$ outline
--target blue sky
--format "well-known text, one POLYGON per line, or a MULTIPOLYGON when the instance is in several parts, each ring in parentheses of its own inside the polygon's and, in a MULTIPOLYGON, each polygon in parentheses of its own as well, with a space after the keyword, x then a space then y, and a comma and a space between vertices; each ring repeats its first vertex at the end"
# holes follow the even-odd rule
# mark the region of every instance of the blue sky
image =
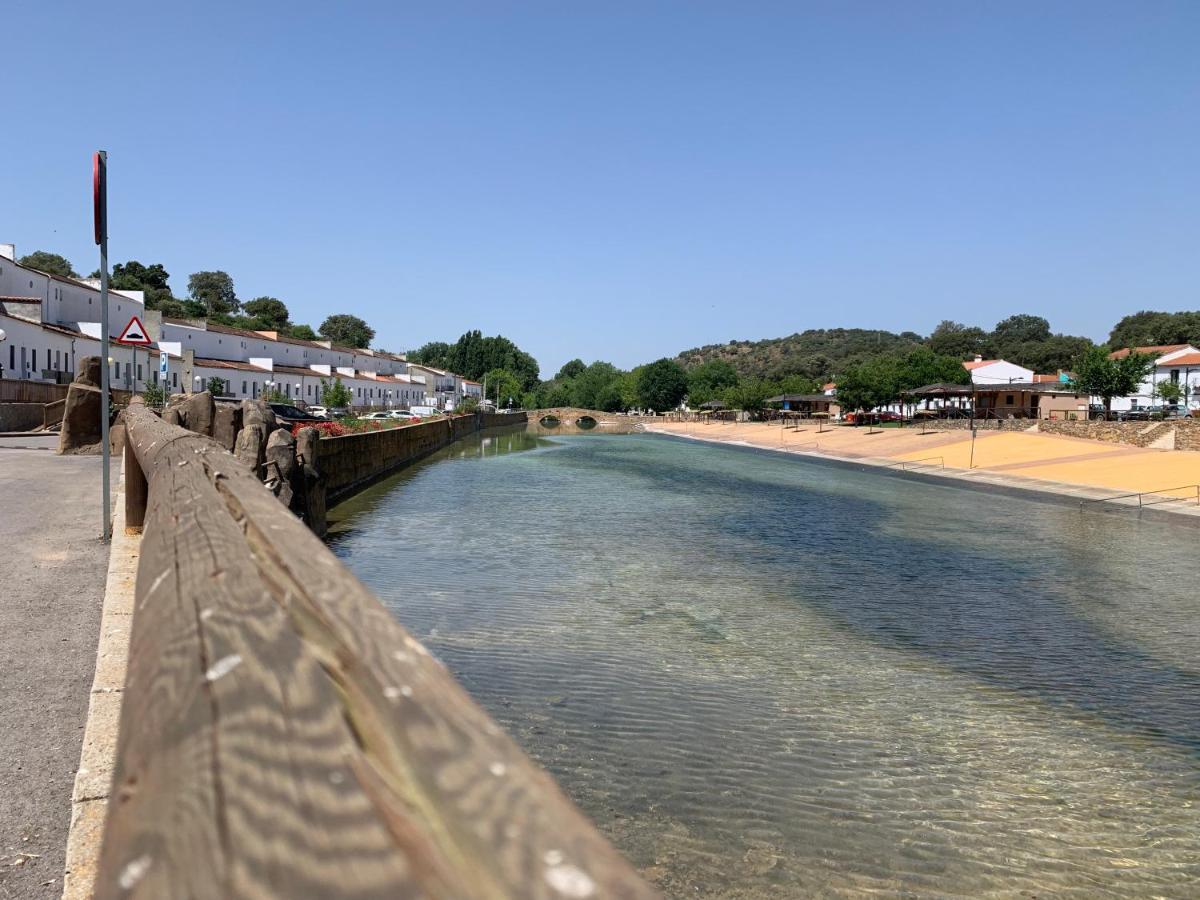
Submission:
POLYGON ((90 228, 90 152, 109 150, 111 258, 164 263, 179 294, 192 270, 219 268, 230 272, 242 299, 273 294, 314 327, 329 312, 355 312, 370 321, 386 349, 408 349, 473 328, 508 336, 539 358, 546 378, 571 356, 628 366, 706 343, 784 335, 811 327, 859 326, 928 332, 944 317, 986 326, 1016 311, 1046 315, 1055 329, 1102 338, 1125 312, 1200 307, 1200 4, 1193 2, 489 3, 22 3, 5 8, 3 45, 5 134, 0 146, 0 241, 63 252, 84 273, 96 268, 90 228))

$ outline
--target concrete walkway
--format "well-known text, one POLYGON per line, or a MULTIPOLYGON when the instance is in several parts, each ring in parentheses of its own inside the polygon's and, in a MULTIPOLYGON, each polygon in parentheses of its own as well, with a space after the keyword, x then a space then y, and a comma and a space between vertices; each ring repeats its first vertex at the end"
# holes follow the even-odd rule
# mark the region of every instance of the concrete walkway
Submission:
POLYGON ((72 790, 78 764, 95 658, 108 555, 108 547, 100 542, 99 502, 101 463, 99 457, 58 457, 54 452, 58 437, 0 437, 0 634, 0 900, 60 897, 72 790))

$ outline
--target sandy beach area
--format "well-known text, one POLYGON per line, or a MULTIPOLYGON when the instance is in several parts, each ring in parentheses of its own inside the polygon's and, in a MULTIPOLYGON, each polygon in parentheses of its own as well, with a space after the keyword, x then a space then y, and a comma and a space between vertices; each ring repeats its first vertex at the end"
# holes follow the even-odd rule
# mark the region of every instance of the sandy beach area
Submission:
MULTIPOLYGON (((647 426, 647 430, 686 436, 699 439, 816 454, 850 460, 879 460, 928 463, 930 467, 995 474, 1023 487, 1038 487, 1037 482, 1054 483, 1121 492, 1161 491, 1200 483, 1200 452, 1159 450, 1032 432, 978 432, 972 461, 970 433, 963 431, 921 433, 920 426, 874 429, 819 424, 814 421, 795 430, 768 423, 694 422, 662 422, 647 426)), ((1196 487, 1186 490, 1166 490, 1168 495, 1196 496, 1196 487)))

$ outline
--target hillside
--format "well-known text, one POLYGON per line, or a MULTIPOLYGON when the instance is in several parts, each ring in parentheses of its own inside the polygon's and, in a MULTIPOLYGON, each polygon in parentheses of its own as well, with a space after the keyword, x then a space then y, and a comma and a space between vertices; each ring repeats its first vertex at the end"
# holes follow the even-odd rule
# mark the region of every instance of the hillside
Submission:
POLYGON ((830 329, 811 329, 785 337, 753 341, 734 341, 691 349, 678 354, 676 361, 688 369, 712 360, 723 360, 732 365, 739 375, 775 379, 796 375, 817 379, 833 376, 869 358, 888 351, 910 349, 923 343, 924 337, 913 332, 896 333, 879 330, 834 328, 830 329))

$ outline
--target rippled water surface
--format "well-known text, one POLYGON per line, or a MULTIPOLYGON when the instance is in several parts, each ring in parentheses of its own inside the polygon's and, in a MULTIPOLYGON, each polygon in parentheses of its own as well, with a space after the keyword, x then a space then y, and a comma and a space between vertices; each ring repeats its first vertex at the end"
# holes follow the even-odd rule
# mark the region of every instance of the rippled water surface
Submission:
POLYGON ((752 451, 647 435, 565 437, 539 441, 521 432, 462 443, 342 506, 333 548, 571 795, 634 864, 671 897, 786 897, 812 895, 1200 896, 1200 594, 1197 590, 1198 532, 1186 527, 939 485, 752 451))

